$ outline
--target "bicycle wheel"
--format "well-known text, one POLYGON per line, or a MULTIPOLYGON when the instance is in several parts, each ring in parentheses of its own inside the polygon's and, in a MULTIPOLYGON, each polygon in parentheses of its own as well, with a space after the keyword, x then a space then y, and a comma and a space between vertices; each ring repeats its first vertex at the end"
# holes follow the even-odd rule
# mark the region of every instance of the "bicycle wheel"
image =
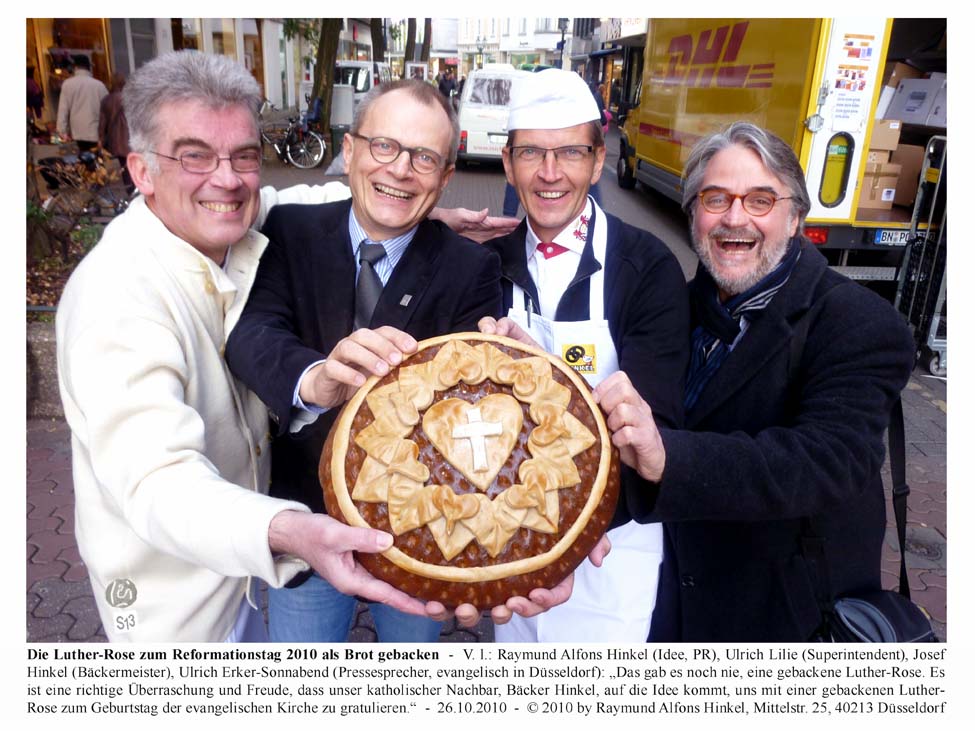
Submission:
POLYGON ((286 153, 288 160, 297 167, 303 169, 309 169, 318 166, 324 158, 325 144, 322 138, 316 133, 309 131, 305 132, 297 131, 287 144, 286 153))
POLYGON ((55 194, 43 207, 49 215, 42 226, 60 244, 62 259, 66 261, 69 255, 71 240, 71 233, 76 227, 82 218, 88 215, 92 200, 91 191, 73 188, 66 188, 55 194))

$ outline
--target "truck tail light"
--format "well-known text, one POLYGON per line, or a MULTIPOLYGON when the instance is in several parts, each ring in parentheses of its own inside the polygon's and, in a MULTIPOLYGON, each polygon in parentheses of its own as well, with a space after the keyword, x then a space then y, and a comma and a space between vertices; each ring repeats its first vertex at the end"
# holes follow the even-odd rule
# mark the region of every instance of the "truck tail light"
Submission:
POLYGON ((814 245, 823 245, 827 242, 829 230, 828 227, 807 227, 803 230, 805 235, 814 245))
POLYGON ((462 130, 460 134, 460 139, 458 148, 458 152, 462 153, 466 153, 467 147, 468 132, 466 130, 462 130))

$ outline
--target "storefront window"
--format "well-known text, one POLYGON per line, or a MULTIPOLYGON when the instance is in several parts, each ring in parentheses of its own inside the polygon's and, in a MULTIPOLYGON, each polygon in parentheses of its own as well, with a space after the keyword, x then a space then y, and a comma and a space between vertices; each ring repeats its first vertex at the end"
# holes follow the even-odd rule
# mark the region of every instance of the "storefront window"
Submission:
POLYGON ((242 21, 243 31, 244 61, 245 67, 249 70, 261 87, 262 93, 266 95, 264 88, 264 69, 261 30, 262 21, 258 19, 247 18, 242 21))
POLYGON ((121 19, 116 18, 109 20, 112 51, 113 66, 115 71, 127 75, 133 72, 138 68, 156 56, 155 29, 154 20, 145 18, 121 19))
POLYGON ((234 29, 234 21, 231 19, 204 19, 205 32, 210 36, 212 43, 212 52, 216 54, 225 55, 233 59, 237 59, 234 29))
POLYGON ((70 75, 69 66, 74 55, 85 55, 91 60, 92 74, 107 85, 110 79, 104 22, 99 18, 56 18, 51 21, 49 37, 41 28, 43 49, 47 55, 48 72, 52 90, 59 92, 61 83, 70 75))
POLYGON ((187 49, 196 50, 202 50, 200 23, 200 19, 194 18, 172 18, 171 25, 174 50, 183 50, 187 49))

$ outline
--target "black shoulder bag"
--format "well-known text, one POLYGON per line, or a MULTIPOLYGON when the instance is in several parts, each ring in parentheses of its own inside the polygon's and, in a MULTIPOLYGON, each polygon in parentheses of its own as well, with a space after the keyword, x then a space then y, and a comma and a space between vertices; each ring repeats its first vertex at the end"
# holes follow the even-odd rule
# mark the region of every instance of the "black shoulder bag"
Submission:
MULTIPOLYGON (((899 395, 893 406, 888 428, 888 438, 892 484, 892 501, 900 552, 899 591, 873 590, 836 598, 832 590, 825 552, 825 539, 811 518, 803 518, 802 550, 813 580, 823 620, 813 639, 824 642, 938 642, 924 609, 911 602, 905 558, 907 499, 910 489, 906 482, 905 457, 905 438, 902 403, 899 395)), ((822 308, 828 290, 820 299, 818 304, 805 313, 795 325, 790 345, 789 385, 797 383, 796 376, 813 314, 822 308)))

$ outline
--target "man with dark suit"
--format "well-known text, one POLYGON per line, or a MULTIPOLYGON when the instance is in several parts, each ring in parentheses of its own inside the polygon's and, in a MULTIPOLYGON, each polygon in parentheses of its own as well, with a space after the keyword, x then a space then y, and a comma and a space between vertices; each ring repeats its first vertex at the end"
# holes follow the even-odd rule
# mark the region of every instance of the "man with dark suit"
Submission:
POLYGON ((777 136, 744 122, 700 141, 687 160, 683 203, 701 265, 689 288, 692 307, 691 360, 685 391, 685 431, 658 427, 651 410, 622 373, 614 374, 595 390, 624 462, 635 468, 646 482, 627 486, 625 498, 630 512, 640 520, 665 521, 664 561, 650 640, 718 642, 801 642, 816 637, 821 621, 811 556, 802 552, 813 533, 824 540, 826 568, 834 596, 880 587, 880 555, 885 526, 885 502, 880 472, 884 459, 883 437, 893 403, 911 375, 913 341, 901 316, 877 295, 829 270, 824 257, 802 237, 802 225, 810 206, 804 174, 792 149, 777 136), (792 338, 808 326, 805 340, 792 338))
MULTIPOLYGON (((316 471, 323 444, 339 408, 370 375, 382 375, 416 349, 416 340, 452 332, 475 330, 478 319, 501 312, 500 266, 496 254, 454 234, 444 224, 426 218, 453 173, 459 132, 453 109, 432 85, 405 79, 380 85, 363 100, 343 145, 352 201, 312 206, 276 206, 263 229, 270 240, 247 305, 227 345, 226 358, 233 372, 262 398, 278 425, 273 445, 271 493, 300 501, 319 513, 325 510, 316 471)), ((356 600, 337 591, 317 574, 289 588, 270 591, 269 624, 273 641, 345 641, 351 626, 356 600)), ((435 641, 441 625, 375 604, 370 607, 381 641, 435 641)))

